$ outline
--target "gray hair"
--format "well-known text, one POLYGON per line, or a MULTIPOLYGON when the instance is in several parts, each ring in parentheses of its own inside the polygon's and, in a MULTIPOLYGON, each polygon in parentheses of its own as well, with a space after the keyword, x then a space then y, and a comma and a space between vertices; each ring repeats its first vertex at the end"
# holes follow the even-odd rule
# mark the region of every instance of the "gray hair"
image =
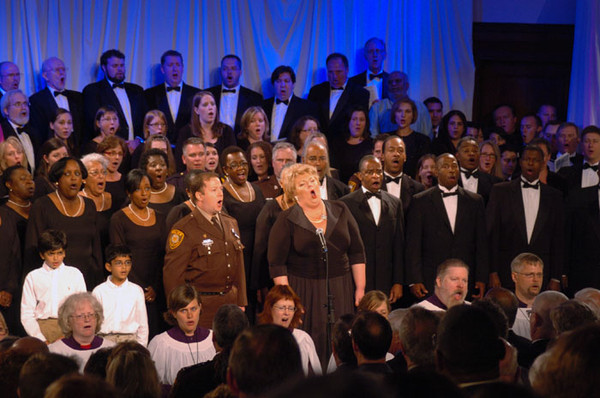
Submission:
POLYGON ((277 142, 273 148, 272 153, 272 161, 274 161, 276 156, 276 153, 280 150, 288 149, 292 151, 294 153, 294 157, 297 158, 298 154, 296 149, 294 145, 288 142, 277 142))
POLYGON ((525 252, 520 254, 513 259, 511 263, 511 272, 520 272, 525 264, 531 264, 535 265, 540 264, 543 270, 544 265, 543 260, 538 256, 532 253, 525 252))
POLYGON ((72 336, 72 326, 69 318, 72 316, 79 305, 87 301, 92 307, 95 313, 97 322, 96 325, 95 333, 99 332, 104 319, 102 306, 92 294, 88 292, 83 292, 77 293, 68 296, 60 306, 58 312, 58 324, 66 338, 72 336))
POLYGON ((101 164, 103 169, 103 170, 107 170, 108 165, 108 161, 104 156, 97 153, 91 153, 86 155, 81 158, 81 162, 85 165, 86 169, 89 169, 92 163, 97 162, 101 164))
POLYGON ((8 114, 5 112, 5 108, 7 108, 13 96, 20 93, 21 94, 26 98, 28 104, 29 100, 27 96, 23 91, 19 89, 14 89, 16 90, 10 90, 5 93, 2 97, 0 101, 0 110, 2 114, 5 118, 8 118, 8 114))

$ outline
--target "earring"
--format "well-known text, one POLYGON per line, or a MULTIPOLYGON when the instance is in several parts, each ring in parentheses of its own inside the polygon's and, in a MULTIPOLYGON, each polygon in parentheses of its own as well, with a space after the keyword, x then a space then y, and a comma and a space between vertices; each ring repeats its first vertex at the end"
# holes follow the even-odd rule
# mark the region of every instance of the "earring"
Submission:
POLYGON ((296 196, 294 196, 295 201, 297 202, 298 201, 298 197, 296 196))

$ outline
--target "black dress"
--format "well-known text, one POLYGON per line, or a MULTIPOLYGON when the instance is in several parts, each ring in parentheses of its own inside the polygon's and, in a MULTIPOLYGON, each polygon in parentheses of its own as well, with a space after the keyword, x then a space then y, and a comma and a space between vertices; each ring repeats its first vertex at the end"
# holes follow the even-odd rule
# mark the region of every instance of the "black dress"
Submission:
POLYGON ((2 239, 0 246, 0 291, 6 291, 12 295, 12 301, 9 307, 0 306, 0 311, 4 317, 11 335, 24 335, 21 324, 19 311, 20 295, 21 288, 20 284, 21 278, 21 247, 19 237, 17 230, 18 226, 15 218, 11 213, 15 213, 3 205, 0 209, 0 235, 2 239))
POLYGON ((133 264, 129 275, 129 279, 143 288, 152 287, 157 295, 157 300, 153 303, 146 303, 150 333, 149 339, 162 331, 161 313, 164 301, 162 278, 162 270, 164 262, 166 235, 165 227, 165 217, 160 213, 156 211, 156 223, 151 226, 141 226, 134 223, 121 209, 111 217, 109 234, 111 244, 127 245, 132 253, 132 260, 133 264))
POLYGON ((89 292, 103 280, 103 259, 97 224, 97 212, 94 202, 87 198, 80 197, 84 204, 83 213, 77 217, 69 217, 62 214, 48 196, 44 196, 35 201, 32 206, 26 232, 25 249, 24 275, 36 268, 39 268, 42 264, 38 249, 38 240, 42 233, 48 229, 62 230, 67 236, 66 258, 65 256, 64 264, 78 268, 83 274, 89 292))
POLYGON ((158 213, 159 213, 163 216, 163 220, 165 220, 171 209, 189 199, 186 193, 177 189, 175 189, 174 195, 172 199, 168 202, 162 203, 149 203, 148 206, 153 209, 158 213))
POLYGON ((335 141, 331 148, 331 153, 332 157, 331 161, 331 165, 339 170, 339 178, 344 184, 348 184, 351 177, 358 169, 359 163, 362 157, 372 153, 373 147, 372 139, 368 138, 357 144, 353 145, 344 140, 335 141))
MULTIPOLYGON (((177 165, 177 171, 179 172, 185 170, 185 166, 183 163, 181 158, 183 145, 186 140, 194 135, 192 132, 191 125, 189 124, 179 131, 174 155, 177 165)), ((233 146, 238 145, 232 128, 226 124, 222 124, 222 134, 214 144, 219 156, 225 148, 229 146, 233 146)))
POLYGON ((414 179, 417 171, 417 164, 420 157, 428 153, 431 153, 431 142, 430 138, 420 133, 414 131, 406 137, 401 137, 405 145, 406 155, 406 161, 404 165, 403 171, 414 179))
POLYGON ((253 256, 249 285, 251 290, 257 290, 263 288, 272 286, 272 282, 269 276, 269 269, 267 257, 269 234, 279 214, 283 211, 277 200, 267 200, 256 220, 256 224, 253 256))
POLYGON ((44 196, 53 192, 56 190, 54 185, 49 181, 47 177, 40 175, 38 175, 34 180, 35 185, 35 189, 33 199, 33 201, 40 197, 44 196))

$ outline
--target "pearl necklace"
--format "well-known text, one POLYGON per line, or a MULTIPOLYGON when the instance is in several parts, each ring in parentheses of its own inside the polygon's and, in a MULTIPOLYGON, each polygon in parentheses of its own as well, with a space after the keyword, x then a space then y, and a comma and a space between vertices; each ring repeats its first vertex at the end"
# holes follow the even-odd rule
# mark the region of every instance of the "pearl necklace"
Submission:
POLYGON ((31 202, 30 200, 27 205, 22 205, 13 201, 9 199, 8 202, 13 204, 17 206, 22 208, 26 208, 30 207, 32 203, 31 202))
POLYGON ((238 194, 237 190, 231 182, 229 178, 230 177, 227 177, 227 181, 230 187, 232 188, 233 192, 240 202, 252 202, 254 199, 253 191, 250 186, 250 183, 246 180, 245 185, 248 191, 249 196, 249 200, 247 201, 243 200, 241 196, 238 194))
POLYGON ((147 215, 145 219, 137 215, 133 210, 131 204, 128 205, 128 206, 133 215, 134 215, 140 220, 143 222, 145 222, 149 220, 151 214, 148 207, 146 207, 147 213, 147 215))
POLYGON ((322 214, 320 215, 318 219, 311 219, 305 211, 305 214, 306 216, 309 221, 313 223, 320 223, 326 220, 327 220, 327 214, 324 207, 325 207, 323 203, 323 205, 322 214))
POLYGON ((168 186, 168 185, 165 181, 164 186, 164 187, 158 191, 155 191, 151 190, 151 193, 154 194, 160 194, 166 191, 166 190, 168 186))
MULTIPOLYGON (((101 208, 98 210, 96 211, 100 212, 104 210, 105 200, 104 196, 104 192, 101 193, 102 203, 101 208)), ((85 197, 90 198, 84 188, 82 191, 82 193, 85 197)))
POLYGON ((60 202, 63 209, 64 213, 67 217, 75 217, 79 214, 82 209, 84 201, 83 200, 80 196, 76 196, 79 198, 79 207, 75 214, 74 215, 70 215, 67 211, 63 201, 62 200, 58 191, 56 191, 56 195, 58 198, 59 202, 60 202))

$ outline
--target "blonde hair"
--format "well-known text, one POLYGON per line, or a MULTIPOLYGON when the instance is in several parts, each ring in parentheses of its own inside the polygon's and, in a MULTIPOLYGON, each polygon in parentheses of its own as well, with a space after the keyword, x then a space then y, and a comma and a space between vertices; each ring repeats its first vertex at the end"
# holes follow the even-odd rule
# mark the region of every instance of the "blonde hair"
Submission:
POLYGON ((21 143, 17 138, 13 136, 9 136, 3 141, 5 142, 0 143, 0 174, 9 167, 6 162, 5 156, 8 151, 8 147, 9 145, 18 151, 20 150, 23 155, 23 159, 21 163, 22 166, 27 169, 28 167, 27 157, 25 156, 24 149, 21 143))
POLYGON ((269 128, 269 122, 268 118, 262 107, 254 106, 247 109, 243 114, 240 123, 241 128, 237 138, 242 139, 248 139, 248 129, 251 121, 254 116, 259 113, 262 115, 265 122, 265 131, 263 135, 262 140, 266 141, 270 135, 269 128))
POLYGON ((149 124, 153 122, 155 118, 161 119, 162 121, 165 125, 165 129, 168 128, 168 127, 165 114, 162 111, 158 110, 151 110, 146 113, 146 114, 144 118, 143 127, 144 139, 147 139, 149 136, 149 124))
POLYGON ((291 198, 295 197, 296 193, 296 179, 300 176, 305 175, 309 175, 315 177, 318 181, 319 177, 316 168, 313 166, 305 164, 293 164, 285 169, 288 170, 289 176, 286 183, 287 189, 285 187, 284 189, 291 198))

